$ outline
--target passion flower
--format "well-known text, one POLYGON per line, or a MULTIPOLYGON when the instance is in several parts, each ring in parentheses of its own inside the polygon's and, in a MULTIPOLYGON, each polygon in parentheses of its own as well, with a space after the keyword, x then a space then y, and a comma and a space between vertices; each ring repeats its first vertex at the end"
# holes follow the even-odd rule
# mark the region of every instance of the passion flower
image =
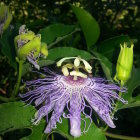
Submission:
POLYGON ((57 122, 61 123, 62 121, 61 116, 65 118, 70 118, 70 134, 75 137, 79 137, 83 133, 87 132, 89 128, 92 123, 92 108, 106 124, 112 128, 115 128, 115 124, 113 123, 113 119, 112 112, 114 108, 115 104, 115 100, 119 100, 123 103, 128 103, 116 93, 118 92, 125 92, 126 90, 125 88, 121 88, 115 84, 108 84, 108 81, 102 78, 88 77, 83 76, 83 73, 81 72, 79 70, 78 67, 83 67, 89 74, 91 71, 91 67, 88 62, 84 60, 84 61, 80 58, 66 58, 65 60, 63 59, 58 62, 57 65, 62 65, 66 59, 75 59, 74 64, 68 64, 64 65, 67 69, 67 75, 63 69, 64 75, 55 73, 51 71, 47 68, 42 69, 46 73, 44 78, 26 82, 27 88, 29 90, 26 94, 22 94, 21 97, 25 99, 30 105, 33 101, 36 107, 42 105, 42 107, 37 111, 33 120, 33 125, 37 125, 43 117, 48 117, 48 113, 52 112, 51 118, 49 120, 46 128, 44 132, 49 133, 57 127, 57 122), (81 116, 81 112, 85 117, 90 119, 90 124, 86 130, 86 126, 81 133, 81 120, 85 120, 81 116), (90 109, 88 115, 85 111, 86 107, 90 109), (72 70, 74 69, 75 73, 70 74, 69 69, 72 70), (64 112, 66 107, 68 113, 64 112), (81 74, 77 74, 78 70, 81 74), (76 60, 78 64, 76 66, 76 60), (83 65, 79 65, 83 63, 83 65))

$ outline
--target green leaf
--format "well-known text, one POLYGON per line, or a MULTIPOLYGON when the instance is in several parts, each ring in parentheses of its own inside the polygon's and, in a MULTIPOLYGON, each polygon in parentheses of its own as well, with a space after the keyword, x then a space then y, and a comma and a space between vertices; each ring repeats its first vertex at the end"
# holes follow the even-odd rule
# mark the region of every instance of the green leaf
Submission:
POLYGON ((14 28, 9 27, 2 35, 2 38, 0 38, 0 47, 4 55, 6 55, 8 58, 12 67, 16 69, 17 69, 17 63, 15 59, 16 55, 14 43, 14 38, 18 33, 18 27, 20 26, 16 25, 18 26, 14 26, 14 28))
POLYGON ((33 124, 32 126, 31 119, 33 118, 36 111, 36 110, 32 105, 24 106, 27 105, 22 102, 10 102, 8 103, 0 104, 0 134, 3 134, 7 132, 19 129, 27 128, 31 129, 32 133, 30 135, 23 138, 20 140, 33 140, 37 139, 38 140, 42 140, 43 136, 44 126, 45 128, 46 122, 46 121, 42 119, 39 125, 34 126, 33 124))
POLYGON ((39 66, 41 67, 50 65, 55 63, 55 61, 50 60, 49 61, 47 57, 46 59, 42 59, 38 61, 39 66))
POLYGON ((46 43, 48 46, 48 48, 50 48, 62 40, 68 37, 74 33, 80 30, 78 28, 77 29, 75 25, 70 25, 58 24, 54 24, 52 25, 51 25, 45 28, 40 30, 39 33, 40 35, 41 33, 41 41, 46 43))
MULTIPOLYGON (((56 128, 55 132, 58 133, 67 138, 70 140, 87 140, 85 139, 90 140, 94 140, 92 139, 99 140, 106 140, 106 137, 105 136, 99 128, 97 128, 97 127, 93 122, 91 125, 88 131, 89 132, 85 132, 87 133, 81 135, 80 137, 76 138, 75 138, 71 136, 70 135, 69 130, 70 132, 69 123, 68 119, 64 119, 63 117, 62 122, 62 124, 58 124, 57 122, 57 130, 56 128)), ((86 119, 86 125, 87 127, 90 123, 90 121, 87 117, 86 119)), ((81 132, 84 128, 84 123, 82 120, 81 127, 81 132)))
POLYGON ((42 140, 45 134, 43 134, 44 129, 46 124, 45 120, 43 120, 38 124, 40 125, 32 126, 31 126, 30 130, 31 128, 32 132, 31 135, 24 137, 21 139, 19 140, 42 140))
POLYGON ((99 61, 106 76, 108 80, 112 80, 112 78, 114 75, 115 66, 112 64, 114 63, 112 63, 104 56, 99 53, 95 52, 92 52, 97 58, 99 61))
POLYGON ((122 95, 123 98, 128 101, 128 104, 125 105, 119 102, 118 109, 121 109, 133 107, 140 106, 140 95, 136 96, 137 97, 132 97, 132 94, 135 88, 138 88, 136 87, 140 86, 140 68, 134 69, 136 68, 133 68, 131 77, 126 84, 127 89, 128 87, 128 92, 122 95))
POLYGON ((8 102, 10 103, 6 103, 0 104, 0 133, 3 133, 17 129, 19 129, 27 127, 31 125, 31 119, 34 115, 35 111, 35 108, 33 106, 29 105, 25 107, 25 104, 21 102, 8 102))
POLYGON ((65 57, 70 57, 79 56, 84 59, 88 60, 93 58, 93 56, 88 52, 83 50, 79 50, 75 48, 69 47, 58 47, 56 48, 50 49, 49 52, 48 59, 51 60, 55 61, 55 60, 65 57))
POLYGON ((118 50, 120 49, 118 49, 121 43, 122 44, 125 42, 129 43, 128 44, 130 43, 130 39, 129 36, 125 35, 120 35, 122 36, 116 36, 112 38, 110 38, 101 42, 98 47, 98 49, 99 53, 100 53, 105 56, 106 56, 111 62, 113 58, 115 55, 117 59, 118 55, 119 51, 118 50))
POLYGON ((79 22, 85 37, 88 49, 90 49, 92 46, 93 45, 96 43, 99 37, 100 33, 100 29, 98 24, 96 20, 92 17, 90 13, 89 13, 83 9, 79 7, 73 6, 72 5, 72 9, 76 16, 79 22))

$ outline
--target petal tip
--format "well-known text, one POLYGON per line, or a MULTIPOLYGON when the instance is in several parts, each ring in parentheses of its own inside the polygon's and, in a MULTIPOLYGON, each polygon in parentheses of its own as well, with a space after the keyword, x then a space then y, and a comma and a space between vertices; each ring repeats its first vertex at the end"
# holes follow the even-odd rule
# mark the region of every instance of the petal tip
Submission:
POLYGON ((79 137, 81 135, 81 131, 79 130, 77 130, 71 129, 70 132, 71 135, 75 137, 79 137))

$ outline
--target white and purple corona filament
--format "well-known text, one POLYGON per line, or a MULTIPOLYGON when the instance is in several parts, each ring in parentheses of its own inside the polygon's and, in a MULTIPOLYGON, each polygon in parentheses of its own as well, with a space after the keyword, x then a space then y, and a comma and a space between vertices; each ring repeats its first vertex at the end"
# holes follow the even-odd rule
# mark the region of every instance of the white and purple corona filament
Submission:
MULTIPOLYGON (((42 104, 42 106, 37 112, 33 121, 33 124, 38 124, 43 117, 48 118, 48 113, 52 112, 51 118, 49 120, 46 128, 44 133, 50 133, 53 128, 54 130, 57 126, 56 124, 57 122, 61 123, 62 121, 61 117, 68 118, 70 119, 70 134, 75 137, 79 137, 83 133, 87 132, 89 128, 92 123, 92 110, 94 110, 106 124, 112 128, 116 128, 112 120, 114 116, 111 116, 115 104, 115 100, 119 100, 123 103, 128 103, 116 93, 118 92, 124 92, 127 90, 114 84, 109 84, 105 79, 99 78, 91 78, 87 76, 81 72, 77 69, 83 67, 89 73, 91 73, 91 67, 88 62, 78 57, 77 56, 73 64, 67 64, 62 67, 62 71, 64 75, 60 75, 53 72, 46 68, 42 69, 47 73, 44 79, 39 79, 32 81, 26 82, 27 88, 30 90, 26 94, 22 94, 21 97, 25 99, 30 105, 33 101, 36 107, 42 104), (86 123, 84 130, 81 130, 81 120, 85 120, 81 116, 81 112, 85 117, 90 119, 90 125, 86 127, 86 123), (85 111, 86 107, 90 110, 88 114, 85 111), (69 69, 74 70, 69 73, 69 69), (63 111, 67 109, 67 112, 63 111), (80 64, 81 61, 83 65, 80 64)), ((61 66, 61 64, 67 59, 57 62, 57 66, 61 66)), ((68 59, 74 59, 72 57, 68 59)))

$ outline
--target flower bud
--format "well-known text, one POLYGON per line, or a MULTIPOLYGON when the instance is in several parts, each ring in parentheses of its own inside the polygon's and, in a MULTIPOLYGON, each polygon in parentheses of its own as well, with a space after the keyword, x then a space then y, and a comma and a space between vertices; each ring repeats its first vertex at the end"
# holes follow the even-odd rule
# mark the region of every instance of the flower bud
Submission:
POLYGON ((18 40, 22 40, 20 41, 25 40, 29 41, 32 40, 36 35, 33 33, 35 32, 30 31, 24 34, 20 34, 15 37, 14 42, 16 47, 20 47, 16 45, 19 45, 17 44, 18 40))
POLYGON ((12 19, 12 15, 9 10, 9 7, 5 5, 3 4, 5 3, 0 3, 0 36, 3 32, 3 31, 7 29, 12 19))
POLYGON ((33 51, 34 51, 34 57, 37 57, 39 55, 40 51, 40 46, 41 42, 39 41, 41 41, 40 37, 36 37, 38 36, 35 37, 30 41, 18 49, 18 54, 17 54, 20 59, 22 59, 26 58, 27 54, 28 56, 30 52, 33 51))
POLYGON ((23 60, 24 61, 27 59, 30 63, 34 65, 34 67, 38 69, 40 68, 38 64, 37 64, 39 57, 43 55, 44 56, 46 57, 48 54, 47 45, 45 43, 41 43, 41 35, 39 34, 35 35, 35 33, 31 31, 27 31, 29 30, 25 28, 27 26, 23 25, 19 28, 19 35, 16 36, 14 40, 16 50, 17 54, 19 60, 23 60))
POLYGON ((132 43, 130 49, 125 42, 123 46, 121 45, 120 44, 121 48, 120 53, 117 61, 116 72, 115 78, 124 82, 126 82, 129 78, 130 77, 133 64, 133 46, 134 46, 132 43))

